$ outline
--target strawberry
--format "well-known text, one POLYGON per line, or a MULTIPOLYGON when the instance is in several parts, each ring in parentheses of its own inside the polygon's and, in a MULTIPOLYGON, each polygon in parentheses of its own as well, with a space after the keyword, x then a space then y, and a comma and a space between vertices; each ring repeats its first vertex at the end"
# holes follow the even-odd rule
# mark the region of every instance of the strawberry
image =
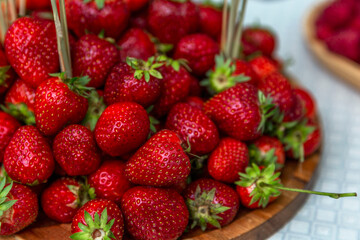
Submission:
POLYGON ((267 56, 272 56, 273 52, 275 48, 276 40, 274 34, 269 30, 265 28, 261 27, 251 27, 246 29, 245 29, 242 34, 242 40, 241 38, 243 49, 243 53, 246 55, 250 55, 254 53, 259 52, 264 55, 267 56))
POLYGON ((211 38, 204 34, 191 34, 193 35, 188 35, 180 39, 180 40, 176 47, 174 55, 174 59, 185 59, 194 74, 199 76, 203 75, 214 66, 215 62, 215 55, 219 53, 219 47, 217 43, 211 38))
POLYGON ((80 125, 75 124, 73 125, 69 125, 58 134, 56 136, 53 142, 53 151, 55 159, 57 162, 65 171, 69 176, 87 175, 95 171, 99 167, 101 160, 101 155, 99 150, 96 144, 95 139, 93 133, 89 129, 85 127, 80 125))
POLYGON ((149 0, 125 0, 125 2, 127 5, 128 9, 132 12, 138 11, 139 10, 143 8, 147 4, 149 0))
POLYGON ((7 146, 8 145, 17 129, 21 126, 19 122, 14 118, 10 115, 4 112, 0 112, 0 158, 0 162, 2 162, 4 157, 4 153, 7 146))
POLYGON ((343 27, 347 25, 352 18, 355 9, 351 1, 334 1, 324 9, 319 18, 333 29, 338 29, 343 27))
POLYGON ((299 88, 297 87, 293 89, 293 93, 299 98, 301 103, 304 110, 305 116, 306 117, 310 119, 314 119, 316 115, 317 109, 316 104, 314 100, 314 98, 309 91, 302 88, 299 88))
POLYGON ((190 87, 189 94, 187 95, 192 96, 194 96, 198 97, 202 96, 203 89, 200 85, 200 83, 198 79, 193 76, 190 75, 190 87))
POLYGON ((75 240, 92 239, 117 239, 121 240, 123 236, 124 232, 124 222, 122 212, 118 206, 113 202, 109 200, 101 199, 95 199, 88 202, 82 207, 78 210, 73 219, 71 227, 72 234, 70 238, 75 240))
POLYGON ((121 203, 121 199, 125 192, 131 187, 131 183, 127 179, 125 175, 125 163, 118 160, 106 160, 100 167, 100 168, 90 175, 88 177, 88 181, 90 186, 95 189, 95 191, 97 198, 102 198, 111 200, 119 204, 121 203))
POLYGON ((347 30, 342 30, 333 35, 325 40, 325 42, 329 50, 341 55, 342 55, 354 61, 360 61, 360 34, 358 31, 350 29, 345 29, 347 30))
POLYGON ((199 7, 199 29, 201 33, 204 33, 210 36, 216 40, 220 38, 222 26, 222 13, 221 9, 215 7, 215 6, 204 4, 200 4, 199 7))
POLYGON ((16 75, 14 71, 9 64, 5 55, 5 53, 0 47, 0 95, 4 93, 12 84, 15 81, 16 75))
POLYGON ((120 48, 120 55, 121 61, 125 62, 127 57, 137 58, 145 61, 156 53, 156 49, 155 45, 151 40, 148 34, 143 30, 139 28, 131 28, 121 37, 117 44, 120 48))
POLYGON ((113 68, 106 81, 104 92, 104 96, 105 102, 109 105, 119 102, 130 101, 136 102, 144 107, 148 107, 156 102, 160 95, 161 91, 161 81, 162 75, 158 72, 157 68, 161 66, 161 63, 155 62, 154 57, 152 57, 146 62, 139 59, 128 58, 127 63, 120 63, 113 68))
POLYGON ((292 91, 292 99, 293 104, 292 106, 288 111, 284 112, 284 117, 283 122, 290 122, 297 121, 301 121, 305 115, 306 109, 305 109, 301 99, 300 98, 300 97, 295 94, 293 88, 292 91))
POLYGON ((190 173, 191 168, 190 161, 188 157, 180 145, 181 141, 174 131, 164 130, 157 133, 153 136, 141 147, 135 153, 126 164, 125 174, 130 181, 135 184, 164 187, 172 186, 186 179, 190 173))
POLYGON ((209 178, 202 178, 190 183, 184 193, 184 197, 190 212, 190 219, 193 221, 190 227, 200 226, 202 230, 220 228, 230 223, 235 217, 239 208, 239 198, 235 190, 227 185, 209 178))
POLYGON ((113 156, 119 156, 130 152, 136 149, 145 142, 150 130, 150 122, 146 110, 138 104, 133 102, 121 102, 109 106, 105 110, 97 122, 95 129, 95 136, 98 146, 107 154, 113 156))
POLYGON ((35 98, 35 108, 36 126, 42 133, 48 136, 51 136, 56 134, 67 125, 77 123, 84 119, 88 108, 88 100, 84 97, 87 93, 86 92, 90 88, 83 87, 88 83, 90 79, 86 77, 79 78, 65 79, 62 74, 60 76, 51 78, 44 82, 37 88, 35 98), (52 96, 51 98, 47 96, 52 96))
POLYGON ((78 37, 85 35, 86 31, 90 32, 97 35, 104 30, 105 36, 113 38, 118 39, 125 28, 126 28, 130 14, 125 2, 120 0, 114 0, 110 1, 106 0, 67 0, 65 4, 66 8, 66 12, 68 23, 69 29, 73 31, 78 37))
POLYGON ((180 138, 183 142, 183 144, 188 144, 191 149, 191 154, 202 155, 212 152, 211 151, 215 148, 219 141, 219 134, 217 129, 215 125, 202 111, 197 108, 185 103, 178 103, 172 108, 167 117, 166 123, 165 127, 170 130, 174 131, 180 138))
POLYGON ((20 184, 12 182, 9 184, 5 184, 6 180, 3 178, 0 184, 0 223, 1 221, 0 230, 0 236, 5 235, 10 235, 15 233, 23 229, 28 226, 35 221, 38 214, 38 202, 36 194, 32 192, 30 188, 20 184))
POLYGON ((98 88, 104 85, 107 76, 111 69, 119 60, 119 54, 117 49, 114 44, 111 43, 104 39, 92 34, 88 34, 83 36, 76 42, 73 57, 73 72, 74 76, 87 76, 91 79, 87 86, 94 87, 98 88))
POLYGON ((51 149, 48 141, 44 138, 36 127, 32 126, 22 126, 16 131, 7 147, 5 151, 3 164, 8 175, 12 179, 23 184, 35 185, 46 182, 48 178, 52 175, 54 168, 54 161, 51 149))
POLYGON ((277 66, 274 61, 273 62, 270 58, 263 56, 258 56, 250 61, 249 64, 250 64, 258 79, 260 80, 275 72, 279 70, 277 66))
MULTIPOLYGON (((130 28, 134 28, 147 29, 148 21, 147 23, 148 9, 146 8, 131 14, 129 21, 129 26, 130 28)), ((130 1, 132 0, 128 0, 130 1)))
POLYGON ((123 197, 121 207, 123 209, 127 229, 133 238, 142 240, 159 239, 178 239, 185 230, 188 223, 189 213, 183 198, 175 191, 171 189, 164 189, 149 187, 138 186, 127 191, 123 197))
POLYGON ((91 190, 84 185, 80 183, 76 180, 72 178, 67 177, 58 179, 45 189, 41 197, 41 204, 42 208, 47 216, 52 219, 58 222, 65 223, 71 222, 76 213, 82 205, 86 203, 90 198, 94 198, 94 189, 91 190), (91 194, 87 193, 91 191, 91 194))
POLYGON ((19 104, 24 103, 30 111, 34 111, 35 99, 35 89, 33 88, 28 84, 24 81, 18 78, 8 91, 5 96, 5 103, 7 104, 11 103, 16 105, 19 104))
POLYGON ((20 77, 22 79, 31 86, 35 88, 48 78, 48 74, 51 73, 57 72, 59 68, 59 60, 55 27, 54 23, 46 20, 34 19, 27 17, 23 17, 15 21, 10 27, 7 32, 5 42, 5 49, 8 60, 16 72, 20 77))
POLYGON ((166 43, 176 44, 181 38, 189 34, 193 33, 197 30, 199 21, 198 9, 196 5, 190 1, 186 0, 182 2, 167 0, 155 0, 150 3, 148 14, 148 26, 152 34, 154 34, 161 42, 166 43))
POLYGON ((201 110, 203 109, 204 104, 204 100, 202 98, 193 96, 190 96, 188 97, 183 101, 193 107, 197 108, 201 110))
POLYGON ((211 154, 208 160, 208 170, 210 175, 216 180, 228 183, 234 183, 238 178, 238 172, 244 172, 249 162, 249 153, 246 144, 231 138, 224 138, 220 140, 219 144, 216 148, 211 154))
MULTIPOLYGON (((27 0, 26 3, 26 8, 29 9, 34 10, 38 10, 49 9, 51 6, 51 2, 47 0, 27 0)), ((17 0, 17 2, 19 2, 21 1, 17 0)), ((19 3, 18 4, 19 7, 19 3)))

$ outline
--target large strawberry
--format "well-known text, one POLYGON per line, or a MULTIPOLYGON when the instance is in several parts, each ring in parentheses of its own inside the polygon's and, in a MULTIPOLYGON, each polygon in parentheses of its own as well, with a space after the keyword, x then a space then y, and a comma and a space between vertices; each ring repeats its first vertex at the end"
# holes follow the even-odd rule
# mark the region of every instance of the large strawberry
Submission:
POLYGON ((193 33, 197 30, 199 19, 197 6, 190 1, 186 0, 182 2, 177 1, 165 0, 153 0, 149 7, 148 18, 148 23, 150 31, 158 38, 161 42, 166 43, 176 44, 181 38, 191 33, 193 33))
POLYGON ((33 87, 35 88, 48 78, 48 74, 51 73, 57 72, 59 68, 59 58, 57 48, 57 44, 55 26, 53 22, 37 19, 33 19, 26 16, 15 21, 8 30, 5 41, 5 49, 8 60, 13 68, 22 79, 33 87))
POLYGON ((124 1, 120 0, 67 0, 65 4, 66 8, 66 14, 67 16, 69 29, 75 32, 75 34, 79 37, 83 36, 87 31, 92 33, 97 34, 104 30, 105 36, 110 37, 117 39, 126 27, 128 22, 129 15, 129 11, 124 1))
POLYGON ((58 134, 56 136, 53 142, 53 151, 55 159, 64 171, 70 176, 87 175, 95 171, 99 167, 101 160, 101 155, 96 143, 93 133, 89 129, 85 127, 80 125, 75 124, 73 125, 69 125, 58 134))
POLYGON ((200 32, 204 33, 212 37, 216 40, 220 38, 222 26, 222 13, 221 9, 217 8, 214 6, 204 3, 206 4, 200 4, 199 7, 199 18, 200 32))
POLYGON ((0 95, 4 93, 12 84, 15 80, 15 78, 16 76, 14 71, 9 64, 5 55, 5 53, 0 47, 0 95))
POLYGON ((122 212, 118 206, 113 202, 109 200, 99 199, 95 199, 88 202, 81 208, 77 212, 73 219, 71 228, 73 235, 71 235, 71 239, 77 240, 90 239, 114 239, 121 240, 123 236, 124 232, 124 222, 122 212))
POLYGON ((12 179, 23 184, 34 185, 45 182, 52 175, 54 168, 54 161, 51 149, 47 140, 41 134, 37 128, 33 126, 21 126, 15 133, 5 151, 3 164, 8 175, 12 179))
POLYGON ((235 190, 229 186, 209 178, 201 178, 189 184, 184 193, 184 195, 190 214, 190 219, 192 220, 191 227, 200 226, 202 230, 209 229, 220 228, 230 223, 235 217, 239 208, 239 198, 235 190))
POLYGON ((150 130, 150 122, 146 110, 138 104, 133 102, 122 102, 108 106, 100 117, 95 128, 95 134, 96 140, 100 148, 106 153, 112 156, 120 156, 135 150, 146 141, 148 135, 150 130))
POLYGON ((127 191, 123 197, 121 207, 124 213, 127 229, 132 236, 136 239, 142 240, 161 239, 176 239, 180 237, 185 230, 188 223, 189 213, 183 198, 174 189, 164 189, 149 187, 138 186, 127 191))
POLYGON ((82 37, 76 42, 73 57, 73 74, 76 76, 87 76, 91 79, 87 86, 94 87, 98 88, 104 85, 107 76, 111 69, 119 60, 119 53, 115 45, 111 43, 104 39, 92 34, 89 34, 82 37))
POLYGON ((243 31, 242 38, 243 53, 246 55, 250 55, 254 53, 259 52, 263 54, 263 55, 270 56, 272 55, 275 48, 276 39, 275 38, 274 34, 269 30, 265 28, 259 27, 249 27, 243 31))
POLYGON ((198 155, 203 155, 211 152, 215 148, 218 143, 219 139, 219 134, 217 129, 214 123, 199 109, 188 104, 184 103, 178 103, 172 108, 167 117, 166 124, 166 128, 175 132, 182 140, 184 144, 189 144, 191 149, 191 153, 198 155))
POLYGON ((161 187, 166 186, 168 187, 183 181, 187 178, 191 171, 190 160, 180 145, 181 141, 175 133, 169 130, 164 130, 159 132, 149 139, 130 159, 127 163, 125 171, 127 177, 132 183, 151 186, 157 186, 161 187))
POLYGON ((17 129, 21 126, 19 122, 14 118, 10 115, 4 112, 0 112, 0 130, 1 128, 0 135, 0 162, 4 161, 3 160, 5 149, 11 140, 13 136, 17 129))
POLYGON ((34 222, 38 214, 38 200, 36 195, 30 188, 20 184, 11 182, 10 184, 6 184, 5 178, 1 179, 0 188, 0 235, 10 235, 15 233, 23 229, 29 225, 34 222))

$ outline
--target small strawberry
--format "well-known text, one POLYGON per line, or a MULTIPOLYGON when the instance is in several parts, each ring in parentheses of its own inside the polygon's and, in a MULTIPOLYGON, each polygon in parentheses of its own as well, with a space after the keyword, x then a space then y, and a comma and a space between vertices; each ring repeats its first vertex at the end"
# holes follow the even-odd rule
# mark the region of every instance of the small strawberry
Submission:
POLYGON ((146 141, 148 135, 150 130, 150 122, 147 113, 143 107, 133 102, 121 102, 109 106, 105 110, 97 122, 95 129, 95 136, 98 146, 107 154, 114 156, 120 156, 135 150, 146 141))
POLYGON ((167 117, 166 123, 165 127, 170 130, 174 131, 182 140, 184 145, 188 144, 191 149, 191 153, 198 155, 203 155, 211 152, 217 145, 219 141, 219 134, 217 129, 215 125, 202 111, 197 108, 185 103, 178 103, 172 108, 167 117))
POLYGON ((123 209, 127 229, 132 236, 136 239, 146 240, 157 239, 178 239, 184 232, 188 223, 189 213, 183 198, 175 190, 169 189, 164 189, 149 187, 138 186, 131 189, 126 192, 122 200, 121 207, 123 209))
POLYGON ((106 160, 100 167, 100 168, 90 175, 88 177, 88 181, 90 186, 95 189, 95 191, 97 198, 102 198, 111 200, 119 204, 121 203, 121 199, 125 192, 130 188, 131 188, 131 184, 128 180, 125 175, 125 163, 118 160, 106 160))
POLYGON ((276 72, 279 70, 277 65, 276 65, 274 61, 267 57, 263 56, 258 56, 250 61, 249 63, 258 79, 260 80, 275 72, 276 72))
POLYGON ((28 84, 24 81, 18 78, 8 91, 5 96, 5 103, 7 104, 9 103, 17 105, 18 104, 25 103, 25 104, 30 111, 34 111, 35 99, 35 89, 33 88, 28 84))
POLYGON ((200 4, 199 7, 199 21, 200 29, 199 29, 201 33, 204 33, 212 37, 216 40, 220 38, 222 26, 222 12, 220 7, 220 9, 214 6, 207 4, 200 4))
POLYGON ((191 227, 200 226, 202 230, 220 228, 230 223, 235 217, 239 208, 239 198, 235 190, 227 185, 211 179, 209 178, 203 178, 190 183, 184 193, 184 197, 190 212, 190 219, 192 220, 191 227))
POLYGON ((164 130, 157 133, 153 136, 141 147, 140 147, 127 163, 125 171, 126 175, 130 181, 135 184, 151 186, 168 187, 183 181, 187 178, 191 171, 190 160, 180 145, 181 141, 174 131, 164 130))
POLYGON ((299 98, 301 103, 304 110, 305 116, 306 117, 310 119, 314 119, 316 115, 317 109, 316 104, 314 98, 310 93, 309 91, 302 88, 299 88, 297 87, 293 89, 293 93, 299 98))
POLYGON ((87 76, 91 79, 87 86, 98 88, 104 85, 106 78, 108 74, 112 68, 119 60, 119 54, 118 50, 115 45, 111 43, 104 39, 92 34, 87 34, 82 37, 76 42, 73 57, 73 72, 74 76, 87 76))
POLYGON ((128 9, 132 12, 138 11, 139 10, 143 8, 149 1, 150 0, 124 0, 127 5, 128 9))
POLYGON ((176 47, 174 55, 174 59, 183 59, 187 60, 187 62, 190 68, 195 75, 202 76, 215 65, 215 57, 219 52, 219 47, 217 43, 211 38, 204 34, 191 34, 193 35, 188 35, 180 39, 180 40, 176 47))
POLYGON ((152 34, 154 34, 161 42, 166 43, 176 44, 181 38, 189 34, 193 33, 197 30, 199 21, 198 9, 196 5, 192 2, 187 0, 181 2, 177 1, 165 0, 155 0, 150 3, 148 14, 148 26, 152 34))
POLYGON ((36 194, 32 192, 30 188, 20 184, 12 182, 9 184, 5 184, 6 182, 5 178, 1 179, 0 188, 0 236, 13 234, 23 229, 28 226, 35 221, 38 214, 38 200, 36 194))
POLYGON ((208 170, 210 175, 216 180, 228 183, 234 183, 238 178, 238 172, 244 172, 249 162, 249 153, 246 144, 231 138, 224 138, 220 140, 219 144, 211 154, 208 160, 208 170))
POLYGON ((8 62, 4 51, 0 48, 0 95, 1 95, 6 92, 15 80, 16 76, 15 72, 14 71, 11 67, 8 62))
POLYGON ((59 70, 59 60, 55 27, 54 23, 46 20, 34 19, 27 17, 23 17, 15 21, 10 27, 6 35, 5 44, 5 49, 8 60, 20 78, 30 85, 35 88, 48 78, 48 74, 56 72, 59 70))
POLYGON ((269 30, 265 28, 261 27, 251 27, 246 29, 245 29, 242 34, 242 39, 243 53, 246 55, 250 55, 254 53, 259 52, 264 55, 267 56, 272 56, 273 52, 275 48, 276 40, 274 34, 269 30))
POLYGON ((70 238, 75 240, 94 239, 106 239, 108 240, 113 239, 122 240, 124 233, 124 222, 122 212, 120 208, 113 202, 109 200, 99 199, 95 199, 88 202, 82 207, 78 210, 72 222, 71 228, 73 235, 70 236, 70 238))
POLYGON ((48 141, 44 138, 36 127, 32 126, 22 126, 16 131, 7 147, 5 151, 3 164, 8 175, 12 179, 23 184, 35 185, 46 182, 48 178, 52 175, 54 168, 54 161, 51 149, 48 141))
POLYGON ((21 126, 19 122, 14 118, 10 115, 4 112, 0 112, 0 162, 2 162, 4 157, 4 153, 7 146, 8 145, 17 129, 21 126))
POLYGON ((69 176, 87 175, 95 171, 99 167, 101 160, 101 155, 96 143, 93 133, 89 129, 85 127, 80 125, 75 124, 73 125, 69 125, 58 134, 56 136, 53 142, 53 151, 54 157, 57 162, 65 171, 69 176))

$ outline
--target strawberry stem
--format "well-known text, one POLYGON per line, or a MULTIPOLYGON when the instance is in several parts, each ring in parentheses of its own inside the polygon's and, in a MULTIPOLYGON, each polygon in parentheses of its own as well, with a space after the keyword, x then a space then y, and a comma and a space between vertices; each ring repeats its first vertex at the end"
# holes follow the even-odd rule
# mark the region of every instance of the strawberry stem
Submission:
POLYGON ((8 19, 7 3, 5 0, 4 4, 4 8, 2 4, 0 6, 0 40, 2 44, 3 44, 5 40, 5 36, 7 31, 8 25, 7 21, 8 19))
POLYGON ((222 11, 222 22, 221 39, 221 51, 224 55, 225 54, 226 36, 228 20, 228 0, 224 0, 224 3, 222 11))
POLYGON ((20 0, 19 7, 19 16, 25 16, 26 12, 26 0, 20 0))
POLYGON ((232 46, 234 35, 234 31, 236 24, 236 16, 238 9, 239 1, 241 0, 231 0, 230 14, 229 18, 229 22, 227 32, 227 37, 225 51, 225 56, 230 58, 232 46))
POLYGON ((9 25, 13 23, 17 18, 16 9, 14 0, 8 0, 8 3, 10 15, 10 21, 9 25))
POLYGON ((244 17, 245 16, 247 0, 242 0, 242 4, 240 14, 237 31, 234 40, 232 54, 232 58, 235 59, 240 57, 240 49, 242 32, 244 17))

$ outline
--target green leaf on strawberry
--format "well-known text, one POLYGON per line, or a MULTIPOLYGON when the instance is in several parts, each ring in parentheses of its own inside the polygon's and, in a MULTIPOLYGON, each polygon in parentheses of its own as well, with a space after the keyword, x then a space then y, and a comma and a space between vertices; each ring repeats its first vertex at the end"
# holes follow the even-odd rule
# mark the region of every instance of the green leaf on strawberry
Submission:
MULTIPOLYGON (((18 200, 8 200, 8 198, 7 196, 11 189, 12 189, 13 184, 12 180, 10 184, 6 186, 6 178, 2 178, 1 182, 0 183, 0 218, 3 216, 4 212, 11 208, 17 201, 18 200)), ((0 222, 0 226, 1 228, 1 224, 0 222)))
POLYGON ((77 77, 70 78, 66 78, 64 72, 59 73, 49 74, 50 76, 55 77, 59 77, 62 81, 64 83, 68 86, 71 91, 83 97, 88 98, 89 98, 90 94, 91 91, 95 89, 93 87, 89 87, 85 86, 92 80, 87 76, 77 77))
POLYGON ((277 157, 275 154, 275 148, 273 148, 264 154, 260 151, 258 147, 257 147, 253 144, 252 144, 248 147, 249 153, 250 164, 254 163, 259 166, 268 166, 273 163, 275 164, 276 170, 281 169, 283 166, 283 164, 281 164, 277 163, 277 157))
POLYGON ((81 124, 88 128, 92 131, 94 130, 97 122, 103 112, 106 108, 107 107, 102 96, 99 96, 98 92, 96 90, 92 90, 89 95, 88 100, 89 105, 88 110, 84 119, 81 124))
POLYGON ((134 75, 135 78, 139 80, 143 78, 144 76, 145 81, 148 82, 150 81, 150 76, 160 79, 164 78, 163 77, 162 74, 156 69, 163 65, 163 63, 157 61, 154 56, 152 57, 151 57, 146 61, 143 60, 130 57, 127 57, 126 62, 127 64, 135 70, 134 75))
POLYGON ((35 125, 35 116, 33 111, 29 110, 28 106, 24 103, 15 104, 9 103, 7 103, 6 106, 2 105, 0 105, 1 110, 11 115, 18 120, 26 124, 27 125, 35 125))
POLYGON ((6 84, 6 80, 10 77, 7 73, 11 67, 12 66, 2 66, 4 67, 0 67, 0 86, 5 86, 6 84))

